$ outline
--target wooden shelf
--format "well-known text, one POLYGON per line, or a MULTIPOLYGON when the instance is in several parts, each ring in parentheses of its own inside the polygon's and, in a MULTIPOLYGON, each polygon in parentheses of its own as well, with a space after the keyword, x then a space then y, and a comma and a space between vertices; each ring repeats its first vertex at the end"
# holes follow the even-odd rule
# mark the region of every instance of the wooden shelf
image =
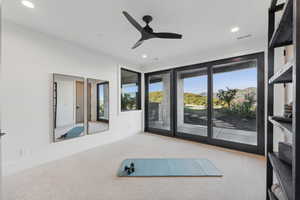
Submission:
POLYGON ((271 200, 279 200, 277 198, 271 190, 269 188, 268 192, 269 198, 271 200))
POLYGON ((292 74, 293 70, 293 66, 294 62, 292 61, 290 62, 289 62, 279 69, 269 80, 269 84, 284 83, 289 83, 293 81, 292 74))
POLYGON ((269 43, 269 47, 272 48, 274 48, 289 45, 293 43, 293 0, 287 0, 287 1, 284 6, 283 13, 283 14, 277 27, 276 27, 272 37, 269 43))
POLYGON ((292 200, 293 193, 293 189, 292 187, 293 183, 292 178, 292 167, 286 164, 279 159, 277 153, 269 153, 268 156, 271 163, 278 179, 278 181, 285 196, 287 200, 292 200))
POLYGON ((273 119, 272 116, 268 116, 270 117, 268 118, 271 123, 275 126, 279 128, 284 132, 288 134, 292 134, 293 133, 292 124, 293 123, 287 123, 278 121, 273 119))

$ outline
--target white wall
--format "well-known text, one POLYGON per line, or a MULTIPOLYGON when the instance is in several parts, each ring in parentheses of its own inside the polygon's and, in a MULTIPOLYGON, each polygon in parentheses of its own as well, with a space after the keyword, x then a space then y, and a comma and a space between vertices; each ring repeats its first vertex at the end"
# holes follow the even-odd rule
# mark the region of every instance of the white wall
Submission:
POLYGON ((143 66, 142 69, 145 73, 155 71, 167 69, 184 66, 201 63, 222 59, 249 54, 266 51, 267 46, 267 42, 266 38, 255 38, 251 43, 244 41, 240 41, 239 43, 235 43, 229 46, 224 46, 217 49, 212 49, 208 48, 204 51, 189 53, 178 56, 175 58, 173 57, 164 61, 160 61, 159 64, 155 63, 155 62, 148 65, 143 66))
POLYGON ((122 113, 118 113, 118 65, 132 65, 101 54, 43 34, 11 23, 6 21, 3 25, 2 40, 2 72, 1 77, 2 113, 2 128, 8 132, 7 136, 2 138, 3 168, 4 175, 8 175, 33 166, 57 159, 104 144, 110 143, 142 131, 142 111, 137 111, 122 113), (65 74, 103 80, 108 80, 110 83, 110 131, 98 134, 90 135, 58 143, 51 143, 51 126, 52 122, 51 113, 52 106, 51 101, 52 90, 51 85, 52 73, 65 74))

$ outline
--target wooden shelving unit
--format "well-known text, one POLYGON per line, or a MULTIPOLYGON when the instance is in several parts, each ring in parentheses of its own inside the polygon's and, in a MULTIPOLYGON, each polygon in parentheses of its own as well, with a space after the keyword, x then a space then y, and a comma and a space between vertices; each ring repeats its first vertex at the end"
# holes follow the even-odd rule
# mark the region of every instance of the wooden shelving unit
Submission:
POLYGON ((300 0, 288 0, 283 4, 277 4, 277 0, 272 0, 269 10, 269 25, 268 36, 269 40, 268 59, 268 109, 267 138, 267 183, 266 188, 267 196, 267 200, 275 200, 277 199, 270 189, 273 184, 273 174, 275 174, 279 184, 284 194, 286 200, 300 200, 300 115, 300 87, 300 83, 297 83, 300 78, 300 0), (274 112, 274 84, 281 84, 283 83, 293 83, 293 123, 286 123, 273 118, 274 112), (273 151, 273 142, 274 126, 279 128, 284 134, 291 134, 293 142, 292 144, 293 150, 293 161, 292 166, 290 166, 280 160, 277 153, 273 151), (282 47, 293 44, 294 52, 294 59, 275 72, 274 67, 275 48, 282 47), (275 24, 275 13, 279 12, 283 12, 282 16, 277 26, 275 24))

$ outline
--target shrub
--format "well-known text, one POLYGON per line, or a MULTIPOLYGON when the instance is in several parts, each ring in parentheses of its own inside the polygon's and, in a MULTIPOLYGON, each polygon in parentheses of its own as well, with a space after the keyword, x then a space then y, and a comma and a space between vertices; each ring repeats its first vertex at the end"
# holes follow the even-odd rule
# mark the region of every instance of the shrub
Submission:
POLYGON ((255 100, 255 93, 251 92, 252 93, 245 94, 244 97, 244 101, 242 102, 232 104, 232 106, 224 109, 224 111, 229 114, 234 114, 238 115, 242 117, 255 118, 256 116, 256 107, 254 106, 255 100))
POLYGON ((135 109, 136 107, 136 101, 135 101, 136 99, 135 98, 130 96, 131 95, 126 93, 124 94, 123 94, 121 98, 122 98, 121 103, 122 110, 128 110, 135 109))

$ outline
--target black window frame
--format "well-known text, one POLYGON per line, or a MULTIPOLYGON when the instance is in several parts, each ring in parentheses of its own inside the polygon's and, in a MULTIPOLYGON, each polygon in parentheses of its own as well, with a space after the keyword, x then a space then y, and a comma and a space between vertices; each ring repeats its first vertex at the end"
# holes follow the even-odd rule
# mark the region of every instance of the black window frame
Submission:
MULTIPOLYGON (((98 83, 97 84, 97 121, 108 123, 109 123, 109 119, 105 119, 100 117, 99 108, 100 108, 99 101, 99 87, 102 85, 107 85, 108 89, 108 100, 109 98, 109 83, 107 80, 106 82, 98 83)), ((108 115, 109 117, 109 112, 108 115)))
POLYGON ((264 155, 265 151, 265 109, 264 105, 265 101, 265 52, 258 52, 251 54, 243 55, 217 60, 201 63, 190 65, 177 67, 168 69, 145 73, 145 111, 144 115, 145 123, 144 131, 150 133, 156 134, 189 140, 203 143, 227 148, 255 154, 264 155), (213 75, 212 72, 212 68, 217 65, 221 65, 228 64, 234 62, 242 62, 248 60, 257 60, 257 89, 258 93, 257 94, 260 98, 257 99, 257 122, 257 132, 258 136, 257 141, 257 145, 252 145, 230 141, 216 139, 212 137, 212 106, 211 102, 213 86, 212 79, 213 75), (202 68, 207 68, 209 76, 208 77, 208 123, 208 135, 207 137, 181 133, 177 131, 177 90, 176 84, 177 86, 176 74, 181 71, 196 69, 200 69, 202 68), (172 87, 170 96, 171 96, 171 114, 171 119, 173 123, 171 131, 167 131, 160 129, 151 129, 151 127, 148 127, 148 111, 147 107, 148 103, 148 84, 149 76, 156 74, 164 73, 166 71, 170 71, 172 75, 171 86, 172 87))
POLYGON ((120 108, 121 112, 123 112, 136 111, 141 110, 141 96, 142 98, 141 92, 142 88, 141 87, 142 78, 142 74, 143 73, 139 72, 125 68, 121 67, 120 70, 120 95, 120 108), (125 71, 137 74, 138 78, 137 87, 138 85, 138 91, 136 97, 136 109, 128 109, 130 110, 124 109, 122 107, 122 76, 122 71, 125 71))

